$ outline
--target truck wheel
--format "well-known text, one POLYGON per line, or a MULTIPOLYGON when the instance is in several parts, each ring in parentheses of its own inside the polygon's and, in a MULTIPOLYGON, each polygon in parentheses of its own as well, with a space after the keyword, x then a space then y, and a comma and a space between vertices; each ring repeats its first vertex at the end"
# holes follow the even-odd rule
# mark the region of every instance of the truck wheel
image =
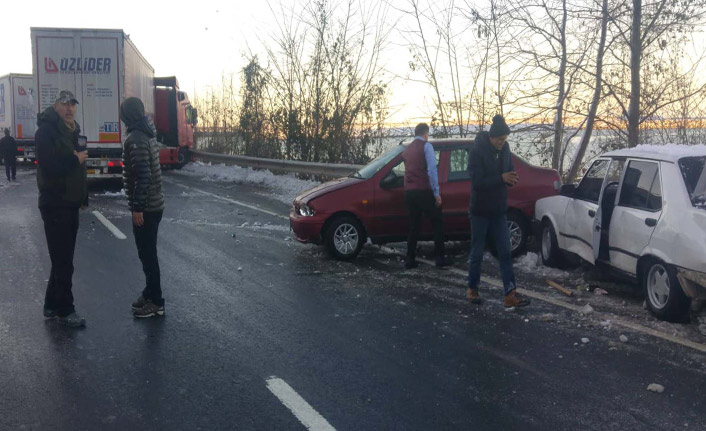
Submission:
POLYGON ((336 218, 330 223, 325 232, 325 242, 328 249, 332 256, 339 260, 350 260, 356 257, 363 245, 365 240, 365 236, 362 226, 354 217, 348 216, 341 216, 336 218))
POLYGON ((646 297, 646 301, 648 308, 653 315, 659 319, 671 322, 683 322, 688 315, 690 304, 690 299, 686 296, 681 287, 677 277, 675 268, 657 259, 650 259, 646 264, 642 265, 641 283, 646 297))
POLYGON ((191 160, 191 154, 188 148, 186 147, 180 147, 178 151, 177 158, 177 167, 180 169, 190 162, 191 160))

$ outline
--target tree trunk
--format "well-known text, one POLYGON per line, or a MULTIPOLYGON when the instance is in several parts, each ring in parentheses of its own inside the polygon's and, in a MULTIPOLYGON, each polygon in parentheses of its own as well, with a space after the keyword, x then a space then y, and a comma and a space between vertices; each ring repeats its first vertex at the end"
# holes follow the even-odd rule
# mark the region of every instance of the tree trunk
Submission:
POLYGON ((562 0, 563 13, 560 32, 561 44, 562 49, 560 67, 558 73, 559 82, 558 85, 558 95, 556 107, 554 126, 554 137, 552 159, 552 167, 558 170, 561 163, 561 151, 563 139, 564 124, 563 119, 564 104, 566 95, 565 80, 567 60, 566 43, 566 29, 567 15, 566 0, 562 0))
POLYGON ((630 45, 630 49, 631 57, 630 61, 631 73, 631 88, 630 101, 628 111, 628 147, 636 147, 639 141, 640 103, 640 91, 641 87, 640 78, 640 71, 642 51, 641 31, 642 5, 642 0, 633 0, 633 14, 630 45))
POLYGON ((566 179, 570 182, 575 178, 582 163, 587 148, 591 138, 602 89, 603 56, 606 42, 608 18, 608 0, 603 0, 602 9, 601 30, 599 46, 597 54, 596 71, 596 76, 594 92, 588 115, 585 131, 580 142, 566 179))

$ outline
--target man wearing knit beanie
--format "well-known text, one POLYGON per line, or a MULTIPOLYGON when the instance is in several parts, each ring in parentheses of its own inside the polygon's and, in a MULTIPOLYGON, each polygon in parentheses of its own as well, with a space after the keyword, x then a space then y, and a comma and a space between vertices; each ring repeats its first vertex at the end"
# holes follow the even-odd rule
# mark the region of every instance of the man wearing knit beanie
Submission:
POLYGON ((478 290, 481 274, 481 267, 487 236, 490 235, 496 245, 505 294, 504 304, 506 308, 529 306, 529 300, 521 297, 516 293, 516 286, 512 264, 510 237, 506 216, 507 208, 508 188, 517 184, 519 179, 512 162, 512 158, 507 138, 511 131, 502 115, 496 115, 488 132, 481 132, 477 134, 469 155, 469 169, 471 176, 470 216, 471 220, 471 247, 470 251, 468 285, 466 296, 471 303, 478 304, 482 303, 478 290))

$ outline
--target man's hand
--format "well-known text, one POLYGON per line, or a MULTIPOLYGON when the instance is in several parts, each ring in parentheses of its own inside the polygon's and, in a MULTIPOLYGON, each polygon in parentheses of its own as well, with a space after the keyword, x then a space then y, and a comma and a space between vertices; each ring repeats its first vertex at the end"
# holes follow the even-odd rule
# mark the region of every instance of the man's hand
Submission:
POLYGON ((514 171, 510 171, 502 174, 502 181, 509 186, 513 186, 517 184, 519 182, 519 178, 518 174, 514 171))
POLYGON ((437 207, 441 207, 442 205, 442 200, 440 196, 439 196, 435 198, 436 202, 435 203, 437 207))
POLYGON ((142 227, 144 225, 144 221, 143 212, 133 212, 132 215, 133 220, 133 224, 138 227, 142 227))
POLYGON ((84 163, 88 156, 87 150, 85 150, 81 152, 74 151, 73 153, 78 159, 80 164, 84 164, 84 163))

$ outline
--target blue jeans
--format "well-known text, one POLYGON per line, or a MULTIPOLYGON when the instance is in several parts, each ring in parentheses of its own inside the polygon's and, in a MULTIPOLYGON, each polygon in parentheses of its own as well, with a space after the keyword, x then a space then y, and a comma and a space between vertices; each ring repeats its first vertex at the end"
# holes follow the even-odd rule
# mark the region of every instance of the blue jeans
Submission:
POLYGON ((481 276, 481 267, 486 244, 486 239, 489 234, 496 247, 504 290, 505 296, 516 287, 512 263, 510 237, 506 215, 499 216, 490 217, 471 215, 471 243, 469 265, 468 286, 473 289, 477 289, 481 276))

